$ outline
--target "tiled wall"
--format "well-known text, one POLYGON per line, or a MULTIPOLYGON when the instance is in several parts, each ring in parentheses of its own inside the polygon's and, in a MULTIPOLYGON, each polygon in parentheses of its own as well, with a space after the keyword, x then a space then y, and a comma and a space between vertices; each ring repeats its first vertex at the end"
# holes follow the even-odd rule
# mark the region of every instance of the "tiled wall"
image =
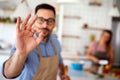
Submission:
MULTIPOLYGON (((97 41, 100 37, 101 31, 92 30, 88 30, 82 29, 83 24, 85 23, 89 24, 90 27, 94 27, 103 28, 111 29, 111 18, 109 14, 110 8, 112 2, 111 1, 113 0, 101 0, 103 1, 103 5, 101 7, 95 6, 89 6, 85 4, 66 4, 64 8, 64 15, 68 15, 79 16, 82 18, 80 19, 73 19, 65 18, 63 21, 63 28, 62 32, 63 34, 76 35, 80 37, 79 39, 75 38, 63 38, 62 41, 62 49, 63 51, 76 52, 81 52, 79 53, 84 54, 85 50, 85 46, 87 46, 89 44, 90 40, 90 36, 91 34, 95 34, 97 41)), ((15 24, 1 24, 0 22, 0 39, 2 39, 8 42, 9 43, 14 44, 15 42, 15 24)))
POLYGON ((91 27, 97 28, 95 27, 100 28, 111 29, 111 16, 109 14, 111 7, 110 9, 112 1, 113 0, 101 0, 103 1, 102 6, 91 6, 83 4, 65 4, 64 7, 64 15, 79 16, 80 18, 81 19, 64 18, 63 23, 62 33, 65 34, 72 35, 76 35, 80 37, 79 39, 75 38, 62 38, 62 43, 61 43, 63 51, 74 52, 78 52, 82 54, 85 54, 86 48, 85 50, 85 46, 89 45, 90 41, 90 35, 93 34, 96 36, 96 40, 98 40, 100 37, 102 31, 98 30, 88 30, 82 29, 83 25, 86 23, 91 27))

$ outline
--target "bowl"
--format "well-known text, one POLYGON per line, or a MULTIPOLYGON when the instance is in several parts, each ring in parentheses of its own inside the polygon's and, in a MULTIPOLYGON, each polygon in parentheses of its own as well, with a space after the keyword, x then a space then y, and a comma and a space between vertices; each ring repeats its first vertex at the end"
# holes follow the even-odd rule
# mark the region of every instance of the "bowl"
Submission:
POLYGON ((79 63, 71 63, 71 68, 74 70, 83 70, 83 64, 79 63))

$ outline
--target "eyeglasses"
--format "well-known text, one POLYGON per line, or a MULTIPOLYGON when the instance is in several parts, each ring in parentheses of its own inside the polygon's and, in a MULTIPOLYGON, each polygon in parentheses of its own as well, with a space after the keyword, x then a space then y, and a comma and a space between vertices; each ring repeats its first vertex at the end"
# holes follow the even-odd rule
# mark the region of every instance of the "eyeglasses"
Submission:
POLYGON ((42 17, 38 17, 37 22, 40 24, 42 24, 46 21, 48 25, 53 25, 55 21, 55 19, 54 18, 50 18, 46 19, 42 17))

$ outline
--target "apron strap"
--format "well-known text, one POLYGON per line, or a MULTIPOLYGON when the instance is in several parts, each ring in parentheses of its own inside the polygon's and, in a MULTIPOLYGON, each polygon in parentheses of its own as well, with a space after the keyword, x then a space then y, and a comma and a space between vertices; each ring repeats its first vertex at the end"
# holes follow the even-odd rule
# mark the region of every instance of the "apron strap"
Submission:
POLYGON ((40 48, 39 47, 38 45, 37 48, 39 57, 42 57, 42 53, 40 48))
MULTIPOLYGON (((58 53, 57 49, 53 41, 51 39, 50 42, 52 46, 55 53, 56 56, 58 53)), ((40 57, 44 57, 42 55, 42 52, 40 48, 38 47, 40 46, 37 46, 38 54, 40 57)))
POLYGON ((55 52, 55 55, 59 54, 58 53, 57 48, 52 40, 50 40, 50 41, 55 52))

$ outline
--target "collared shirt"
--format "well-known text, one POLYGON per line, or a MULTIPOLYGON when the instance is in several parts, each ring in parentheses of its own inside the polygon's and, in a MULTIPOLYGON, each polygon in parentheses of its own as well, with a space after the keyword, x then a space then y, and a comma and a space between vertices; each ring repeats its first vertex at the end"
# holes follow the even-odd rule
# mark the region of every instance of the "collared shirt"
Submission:
MULTIPOLYGON (((19 77, 19 80, 31 80, 38 68, 40 61, 40 57, 39 57, 37 49, 34 49, 28 56, 24 65, 23 71, 22 72, 19 77)), ((49 37, 49 38, 47 43, 45 43, 41 42, 39 46, 41 50, 42 54, 42 56, 47 57, 55 55, 55 53, 51 43, 50 40, 52 40, 56 47, 58 52, 59 58, 59 63, 62 64, 63 62, 62 58, 60 52, 61 54, 61 48, 59 43, 56 37, 52 35, 49 37)), ((14 53, 16 49, 16 47, 13 47, 11 51, 10 52, 11 57, 14 53)), ((4 69, 4 64, 3 67, 4 69)))

